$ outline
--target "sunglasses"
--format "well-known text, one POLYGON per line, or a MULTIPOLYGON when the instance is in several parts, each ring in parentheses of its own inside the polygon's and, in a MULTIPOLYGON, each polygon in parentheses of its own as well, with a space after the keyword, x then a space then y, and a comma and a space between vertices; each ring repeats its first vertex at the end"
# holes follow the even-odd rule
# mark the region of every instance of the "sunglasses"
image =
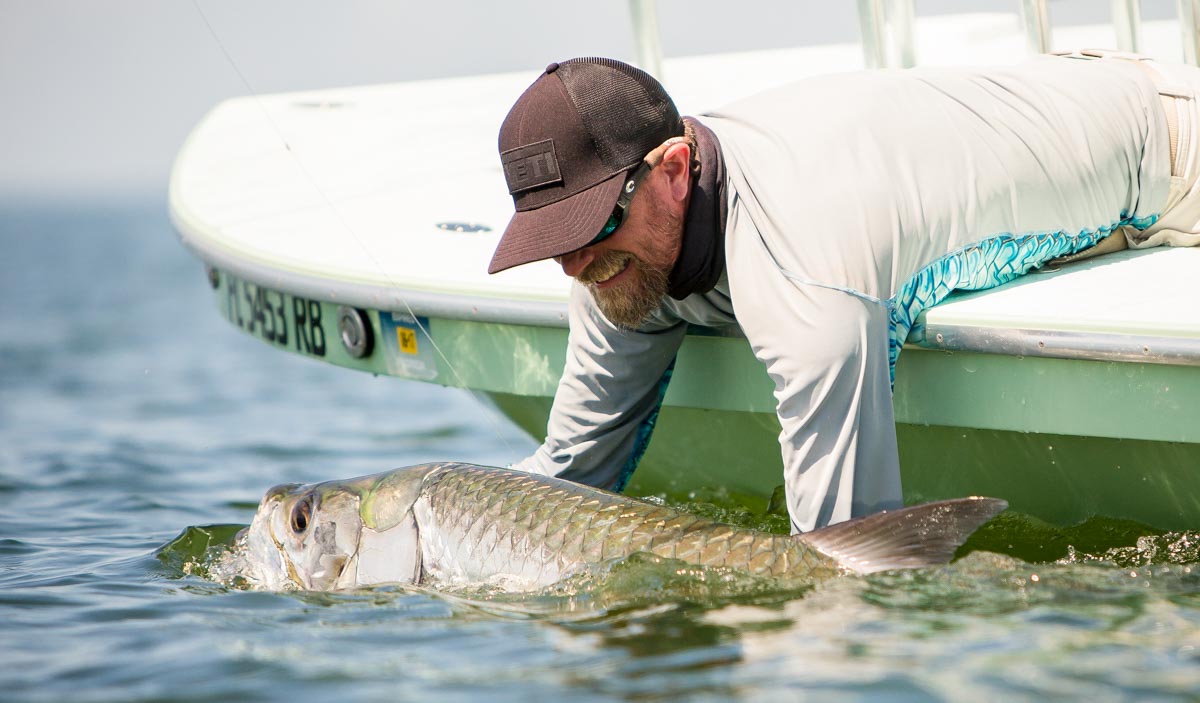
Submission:
POLYGON ((601 231, 587 246, 596 244, 610 237, 622 224, 630 203, 637 188, 643 178, 653 168, 648 162, 643 162, 626 180, 612 213, 601 231))

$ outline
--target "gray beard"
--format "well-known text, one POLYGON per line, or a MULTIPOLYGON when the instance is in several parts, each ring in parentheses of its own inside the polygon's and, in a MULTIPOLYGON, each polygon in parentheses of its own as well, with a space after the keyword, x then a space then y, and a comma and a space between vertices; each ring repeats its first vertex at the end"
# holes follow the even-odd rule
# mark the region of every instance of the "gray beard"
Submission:
POLYGON ((588 284, 588 288, 596 304, 607 319, 615 325, 623 329, 632 330, 639 328, 660 305, 668 290, 668 273, 650 265, 633 256, 632 260, 630 265, 635 269, 632 281, 609 289, 599 289, 593 284, 588 284))
MULTIPOLYGON (((635 330, 641 327, 654 311, 658 309, 668 292, 670 263, 664 268, 651 263, 627 251, 605 251, 578 276, 578 280, 586 285, 598 307, 607 319, 615 325, 626 330, 635 330), (595 282, 606 280, 623 268, 627 261, 633 269, 629 280, 602 290, 596 287, 595 282)), ((649 235, 647 239, 647 256, 656 261, 674 261, 678 254, 678 248, 672 252, 668 243, 674 241, 676 248, 682 233, 680 222, 651 199, 647 225, 649 235)))

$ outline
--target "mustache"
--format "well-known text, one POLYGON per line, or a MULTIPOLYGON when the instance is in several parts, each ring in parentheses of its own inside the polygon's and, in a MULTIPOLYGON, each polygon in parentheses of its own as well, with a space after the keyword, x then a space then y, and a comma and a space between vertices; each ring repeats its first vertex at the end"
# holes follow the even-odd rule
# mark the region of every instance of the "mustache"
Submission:
POLYGON ((628 252, 608 251, 603 253, 576 277, 581 283, 592 284, 607 280, 622 270, 634 257, 628 252))

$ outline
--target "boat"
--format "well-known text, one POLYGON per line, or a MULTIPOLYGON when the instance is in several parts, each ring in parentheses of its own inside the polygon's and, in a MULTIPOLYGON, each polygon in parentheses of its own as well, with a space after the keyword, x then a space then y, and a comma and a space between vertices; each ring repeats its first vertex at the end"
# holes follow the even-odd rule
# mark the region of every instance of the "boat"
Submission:
MULTIPOLYGON (((470 389, 540 441, 564 361, 568 280, 551 261, 487 276, 487 263, 513 209, 495 151, 495 135, 508 108, 541 68, 521 72, 236 98, 219 104, 193 129, 174 164, 169 191, 170 216, 183 244, 204 263, 219 313, 235 327, 275 348, 359 371, 470 389)), ((1098 516, 1130 520, 1162 530, 1200 529, 1200 332, 1200 250, 1160 249, 1122 252, 1031 274, 990 291, 957 293, 921 316, 896 367, 894 402, 906 503, 976 494, 1003 497, 1015 510, 1061 526, 1098 516)), ((627 490, 639 495, 717 490, 752 509, 764 509, 782 481, 772 383, 737 329, 691 328, 681 350, 650 447, 627 490)), ((1012 63, 1049 46, 1043 3, 1028 0, 1024 24, 1014 12, 910 18, 901 2, 862 1, 863 42, 665 59, 643 52, 685 114, 697 114, 733 99, 802 76, 881 66, 1012 63)), ((1196 60, 1194 18, 1139 23, 1132 1, 1117 33, 1118 43, 1166 60, 1196 60)), ((1112 25, 1057 28, 1055 46, 1113 46, 1112 25)))

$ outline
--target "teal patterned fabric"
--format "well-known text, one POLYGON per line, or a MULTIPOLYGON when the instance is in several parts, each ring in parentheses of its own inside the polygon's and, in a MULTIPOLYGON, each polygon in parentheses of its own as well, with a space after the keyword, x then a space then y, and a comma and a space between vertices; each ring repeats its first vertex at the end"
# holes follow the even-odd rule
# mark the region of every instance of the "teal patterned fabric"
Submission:
POLYGON ((920 313, 942 301, 954 290, 984 290, 1010 281, 1056 257, 1072 254, 1094 245, 1119 226, 1130 225, 1142 230, 1153 224, 1158 215, 1133 219, 1123 212, 1122 219, 1108 226, 1073 234, 1062 231, 1015 235, 1005 233, 973 243, 948 253, 926 266, 905 282, 887 302, 889 313, 889 360, 891 379, 894 386, 896 363, 903 345, 920 313))
POLYGON ((637 430, 637 434, 633 451, 623 468, 612 490, 616 492, 623 492, 648 447, 661 407, 664 398, 672 376, 677 357, 671 361, 658 382, 656 404, 653 411, 642 421, 637 430))

